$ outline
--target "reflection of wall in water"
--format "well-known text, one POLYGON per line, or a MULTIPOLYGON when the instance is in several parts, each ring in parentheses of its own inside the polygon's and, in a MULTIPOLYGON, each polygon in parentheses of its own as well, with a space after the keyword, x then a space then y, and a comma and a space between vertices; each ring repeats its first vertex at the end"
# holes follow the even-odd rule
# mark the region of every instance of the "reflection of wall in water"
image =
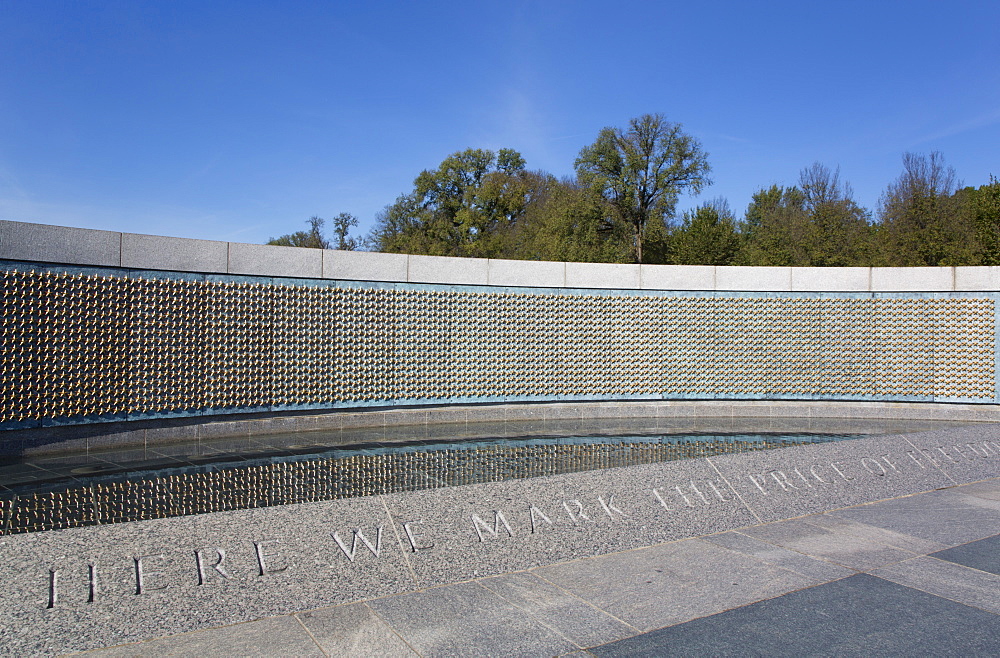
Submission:
POLYGON ((359 454, 341 458, 310 459, 211 469, 193 467, 184 472, 125 480, 122 476, 101 478, 90 485, 0 499, 0 513, 6 523, 3 534, 28 532, 306 502, 328 500, 601 469, 758 450, 829 440, 833 437, 805 436, 770 440, 730 440, 654 441, 533 445, 494 445, 471 449, 448 449, 428 451, 402 450, 377 454, 359 454))

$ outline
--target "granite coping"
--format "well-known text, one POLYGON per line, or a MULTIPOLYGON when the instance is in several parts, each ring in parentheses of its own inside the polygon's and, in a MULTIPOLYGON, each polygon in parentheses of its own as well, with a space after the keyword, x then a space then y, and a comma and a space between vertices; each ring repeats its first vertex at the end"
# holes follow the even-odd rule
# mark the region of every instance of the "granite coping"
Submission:
POLYGON ((520 261, 322 250, 201 240, 75 228, 5 220, 0 220, 0 259, 213 273, 394 282, 416 282, 484 286, 513 286, 559 288, 650 289, 705 291, 813 292, 939 292, 1000 290, 1000 266, 890 268, 886 267, 816 268, 721 266, 692 266, 520 261))
MULTIPOLYGON (((761 560, 780 569, 752 586, 764 594, 779 572, 781 586, 773 596, 837 575, 797 565, 793 552, 831 561, 822 537, 852 537, 873 547, 843 568, 874 568, 950 545, 932 537, 903 541, 894 537, 915 535, 905 527, 864 534, 853 516, 873 509, 873 523, 880 523, 878 500, 907 501, 912 494, 946 488, 933 495, 968 496, 950 489, 967 482, 989 482, 1000 478, 1000 450, 990 426, 896 436, 884 436, 751 453, 394 494, 0 537, 4 559, 0 568, 0 646, 10 654, 50 654, 87 649, 361 601, 536 569, 550 583, 561 576, 547 567, 654 548, 680 564, 737 549, 746 556, 740 568, 748 570, 761 560), (670 547, 699 537, 720 536, 735 530, 749 537, 675 549, 670 547), (821 525, 786 520, 805 514, 830 516, 821 525), (753 529, 769 522, 794 524, 767 534, 753 529), (761 542, 786 551, 761 550, 761 542)), ((970 491, 980 505, 964 502, 972 526, 998 528, 1000 516, 994 501, 970 491)), ((640 630, 681 619, 638 609, 626 623, 640 630)), ((679 578, 701 578, 696 571, 684 576, 680 566, 672 572, 679 578)), ((561 589, 574 591, 570 580, 561 589)))

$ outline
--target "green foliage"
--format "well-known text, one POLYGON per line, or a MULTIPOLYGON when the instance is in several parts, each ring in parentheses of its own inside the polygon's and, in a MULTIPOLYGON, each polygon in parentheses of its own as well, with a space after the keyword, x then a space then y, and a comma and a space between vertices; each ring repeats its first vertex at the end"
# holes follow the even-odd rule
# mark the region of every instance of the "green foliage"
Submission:
POLYGON ((506 249, 506 236, 524 215, 540 177, 525 170, 525 161, 518 152, 504 148, 497 153, 482 149, 467 149, 447 157, 437 169, 424 171, 415 179, 413 191, 400 197, 377 216, 376 225, 369 237, 368 244, 372 250, 405 253, 478 257, 495 257, 506 249))
POLYGON ((695 265, 731 265, 740 249, 741 241, 734 216, 725 201, 720 199, 712 203, 704 204, 693 211, 686 211, 682 217, 681 225, 672 232, 670 243, 670 262, 674 264, 695 265))
POLYGON ((981 264, 995 266, 1000 264, 1000 180, 991 175, 989 184, 981 186, 977 189, 967 188, 961 192, 963 196, 963 204, 969 217, 975 226, 981 250, 981 264))
POLYGON ((608 219, 607 204, 598 193, 571 180, 557 181, 553 176, 546 176, 544 185, 538 186, 538 193, 533 199, 517 232, 511 236, 510 247, 505 257, 532 260, 546 260, 580 262, 629 262, 632 253, 630 233, 608 219))
POLYGON ((358 219, 348 213, 341 213, 333 219, 335 241, 330 241, 321 233, 326 221, 322 217, 314 216, 308 220, 309 230, 292 233, 269 239, 268 245, 288 246, 327 249, 354 250, 358 247, 358 240, 347 236, 351 227, 358 225, 358 219))
POLYGON ((331 244, 322 234, 322 230, 325 220, 317 216, 313 216, 307 222, 310 227, 308 231, 300 231, 270 239, 266 244, 271 245, 316 248, 327 249, 331 248, 331 244))
POLYGON ((903 157, 904 170, 898 179, 889 185, 883 194, 880 205, 882 257, 886 264, 897 266, 942 266, 979 264, 983 257, 976 224, 970 213, 967 194, 955 193, 958 186, 953 168, 946 166, 942 154, 935 152, 928 156, 906 153, 903 157))
POLYGON ((599 192, 613 211, 609 216, 610 220, 630 227, 634 243, 634 262, 644 262, 643 242, 663 240, 668 222, 673 215, 678 196, 685 191, 697 193, 710 184, 707 157, 697 140, 682 131, 680 124, 670 123, 660 114, 648 114, 631 120, 626 130, 610 127, 602 129, 593 144, 582 149, 575 163, 578 178, 583 185, 599 192))
MULTIPOLYGON (((710 184, 708 159, 698 142, 657 113, 632 119, 626 129, 603 128, 594 143, 583 148, 575 162, 576 177, 559 180, 545 172, 527 170, 524 158, 513 149, 467 149, 448 156, 437 168, 423 171, 414 180, 413 189, 382 210, 363 246, 374 251, 453 256, 588 262, 629 262, 725 265, 822 266, 1000 265, 1000 180, 992 176, 988 185, 961 188, 940 153, 903 155, 903 174, 888 186, 880 201, 877 224, 872 222, 871 213, 854 201, 850 185, 840 180, 839 172, 817 163, 802 170, 796 185, 759 188, 739 223, 723 199, 686 211, 678 225, 672 221, 680 193, 698 192, 710 184)), ((332 219, 333 240, 322 236, 323 219, 315 216, 308 221, 309 229, 271 239, 268 244, 351 250, 362 244, 348 234, 358 218, 343 212, 332 219)))
POLYGON ((332 248, 337 250, 352 251, 357 249, 359 245, 359 240, 355 238, 349 237, 350 228, 358 226, 358 218, 348 213, 341 213, 332 219, 335 240, 332 243, 332 248))
POLYGON ((840 181, 838 170, 832 171, 818 162, 800 172, 799 185, 786 188, 773 185, 754 194, 746 213, 743 226, 744 244, 735 262, 746 265, 810 266, 839 266, 870 265, 875 251, 875 233, 870 224, 868 213, 855 202, 849 185, 840 181))

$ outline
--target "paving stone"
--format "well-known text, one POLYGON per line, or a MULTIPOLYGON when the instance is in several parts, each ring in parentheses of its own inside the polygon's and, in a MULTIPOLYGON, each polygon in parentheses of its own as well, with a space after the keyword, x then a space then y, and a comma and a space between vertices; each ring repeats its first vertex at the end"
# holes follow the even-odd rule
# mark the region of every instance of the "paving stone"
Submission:
POLYGON ((515 573, 484 579, 478 582, 487 588, 571 641, 582 647, 602 644, 634 635, 639 630, 629 626, 578 598, 530 573, 515 573))
POLYGON ((380 616, 412 647, 422 656, 480 656, 485 655, 524 656, 557 655, 571 652, 580 648, 541 624, 529 615, 476 582, 467 582, 370 601, 369 605, 380 616))
POLYGON ((820 581, 723 548, 704 540, 694 539, 536 569, 534 573, 637 628, 647 630, 677 623, 785 593, 820 581))
POLYGON ((871 572, 875 575, 898 584, 913 588, 1000 615, 1000 576, 941 559, 930 557, 919 557, 871 572))
POLYGON ((881 542, 840 531, 827 529, 811 523, 811 518, 797 519, 744 529, 741 532, 755 538, 856 570, 868 570, 914 557, 915 553, 897 548, 881 542))
POLYGON ((358 603, 301 613, 296 615, 325 653, 334 656, 354 656, 379 657, 414 656, 418 655, 365 603, 358 603))
POLYGON ((851 520, 830 513, 808 516, 809 523, 831 531, 846 533, 860 538, 874 541, 917 554, 926 554, 941 550, 947 546, 940 543, 851 520))
POLYGON ((130 644, 89 652, 84 655, 103 658, 142 656, 158 658, 162 656, 172 656, 198 658, 215 655, 249 656, 316 656, 320 657, 325 655, 294 616, 282 616, 258 621, 176 635, 138 644, 130 644))
POLYGON ((589 649, 593 655, 605 657, 646 655, 695 656, 820 656, 840 655, 891 656, 996 655, 1000 650, 1000 616, 863 574, 806 589, 603 646, 589 649))
POLYGON ((1000 534, 995 536, 976 541, 932 554, 931 557, 952 562, 985 572, 1000 575, 1000 534))
POLYGON ((855 571, 823 560, 810 557, 755 538, 739 532, 733 531, 702 538, 705 540, 731 550, 760 560, 768 564, 786 569, 820 581, 830 581, 853 575, 855 571))
POLYGON ((964 485, 954 490, 965 495, 973 496, 990 500, 1000 500, 1000 478, 988 481, 964 485))
POLYGON ((904 534, 931 540, 946 546, 955 546, 996 534, 1000 524, 1000 511, 969 502, 968 497, 955 491, 945 490, 925 493, 921 495, 883 501, 854 508, 832 511, 829 515, 884 528, 904 534))

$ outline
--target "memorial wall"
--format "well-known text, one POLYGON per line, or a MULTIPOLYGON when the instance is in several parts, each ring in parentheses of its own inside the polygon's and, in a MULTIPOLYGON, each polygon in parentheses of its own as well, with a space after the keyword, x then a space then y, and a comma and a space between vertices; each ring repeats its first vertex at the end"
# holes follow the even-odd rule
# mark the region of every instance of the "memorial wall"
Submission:
POLYGON ((991 284, 996 268, 831 268, 796 287, 793 268, 721 268, 514 262, 352 253, 133 236, 133 242, 164 240, 169 248, 127 249, 126 234, 110 233, 108 254, 94 248, 94 232, 0 221, 3 325, 0 427, 7 429, 171 417, 296 410, 494 402, 592 400, 839 400, 997 403, 996 295, 991 284), (226 257, 213 264, 202 256, 220 244, 226 257), (489 276, 497 262, 508 267, 506 276, 489 276), (319 268, 302 268, 319 257, 319 268))

